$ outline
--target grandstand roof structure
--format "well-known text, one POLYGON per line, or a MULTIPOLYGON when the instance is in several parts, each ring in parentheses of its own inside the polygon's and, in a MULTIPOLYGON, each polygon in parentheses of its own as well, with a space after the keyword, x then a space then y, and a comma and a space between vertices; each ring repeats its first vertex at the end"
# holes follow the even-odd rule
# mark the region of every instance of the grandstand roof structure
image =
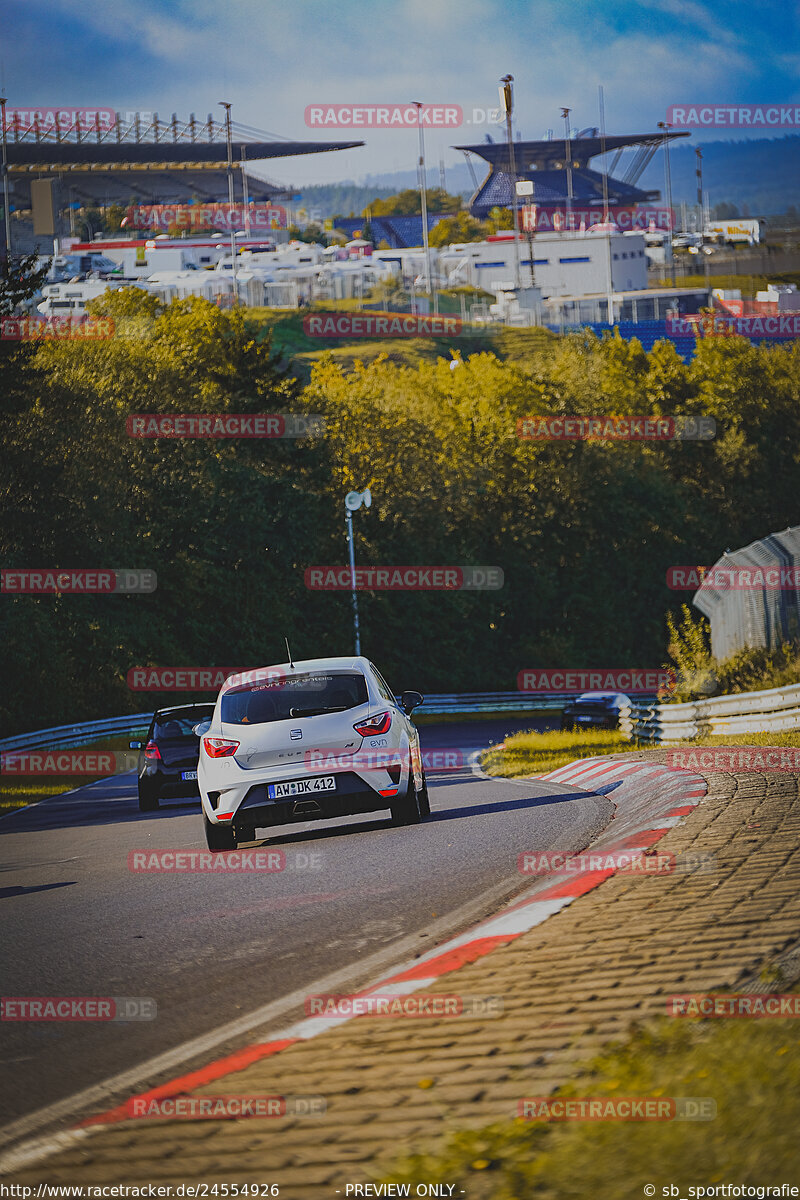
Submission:
MULTIPOLYGON (((421 245, 423 238, 422 216, 418 215, 397 215, 366 218, 362 216, 357 218, 337 218, 335 227, 343 232, 349 237, 355 236, 368 223, 375 245, 380 245, 384 240, 391 249, 415 248, 421 245)), ((428 233, 432 231, 440 221, 455 214, 427 213, 428 233)))
MULTIPOLYGON (((67 129, 44 124, 37 118, 24 125, 15 117, 7 126, 7 156, 12 203, 19 208, 30 207, 30 180, 53 175, 69 185, 71 201, 95 204, 126 203, 132 199, 145 203, 179 203, 195 197, 209 201, 227 199, 227 130, 224 122, 215 121, 211 115, 202 123, 193 116, 180 122, 175 114, 166 122, 153 113, 143 122, 139 113, 125 120, 116 112, 113 121, 82 127, 79 119, 67 129)), ((327 142, 290 140, 232 121, 232 155, 238 191, 242 163, 363 147, 363 141, 327 142)), ((292 190, 246 172, 250 200, 267 201, 292 196, 292 190)))
MULTIPOLYGON (((625 207, 660 199, 660 191, 645 191, 635 185, 658 148, 677 138, 690 136, 689 131, 668 131, 651 134, 600 137, 594 136, 571 138, 568 147, 566 139, 543 141, 519 141, 514 143, 515 172, 517 180, 531 180, 534 185, 534 201, 539 206, 564 207, 567 199, 567 167, 571 165, 573 206, 603 204, 605 187, 608 191, 608 202, 611 207, 625 207), (612 177, 623 151, 634 147, 633 158, 621 180, 612 177), (607 174, 591 169, 588 165, 593 158, 610 153, 614 156, 607 174)), ((488 142, 454 147, 465 154, 478 156, 490 164, 490 171, 471 199, 470 210, 473 216, 484 219, 493 207, 510 207, 513 202, 511 161, 507 142, 488 142)))

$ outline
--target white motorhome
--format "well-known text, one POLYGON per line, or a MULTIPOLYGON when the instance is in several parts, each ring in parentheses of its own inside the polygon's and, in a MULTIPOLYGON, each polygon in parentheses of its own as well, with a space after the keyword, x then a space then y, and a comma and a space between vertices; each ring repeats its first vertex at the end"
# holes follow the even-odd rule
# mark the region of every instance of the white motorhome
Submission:
POLYGON ((45 285, 42 289, 43 300, 37 304, 37 310, 44 315, 68 315, 83 316, 86 311, 86 304, 110 290, 117 290, 125 286, 144 286, 136 283, 115 283, 108 280, 85 280, 77 282, 70 282, 45 285))
POLYGON ((90 275, 107 275, 117 270, 118 264, 113 260, 99 251, 89 251, 81 253, 69 252, 56 255, 51 262, 48 256, 39 257, 39 266, 50 261, 47 279, 49 283, 57 283, 90 275))
MULTIPOLYGON (((236 264, 237 272, 246 265, 247 269, 265 266, 271 269, 275 267, 312 267, 324 262, 324 247, 314 243, 304 243, 295 241, 272 251, 245 252, 236 255, 236 264)), ((231 271, 231 254, 224 252, 217 266, 218 270, 231 271)))
POLYGON ((160 246, 154 242, 143 246, 122 246, 110 248, 106 251, 107 255, 115 260, 118 266, 120 275, 126 278, 146 279, 158 272, 213 268, 225 252, 223 247, 204 247, 188 245, 184 247, 160 246))

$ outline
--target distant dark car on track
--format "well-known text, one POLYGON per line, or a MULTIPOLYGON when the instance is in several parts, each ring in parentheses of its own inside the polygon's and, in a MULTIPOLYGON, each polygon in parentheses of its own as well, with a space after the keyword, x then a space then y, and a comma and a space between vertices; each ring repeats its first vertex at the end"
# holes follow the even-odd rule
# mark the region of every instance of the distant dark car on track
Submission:
POLYGON ((582 694, 568 704, 562 711, 561 724, 562 731, 584 728, 599 728, 616 729, 619 725, 620 709, 631 704, 630 697, 623 693, 609 692, 587 692, 582 694))
POLYGON ((200 741, 193 729, 199 722, 210 719, 215 709, 214 702, 163 708, 154 713, 145 741, 130 741, 130 749, 139 750, 138 773, 138 787, 139 807, 141 811, 153 811, 158 809, 161 798, 169 798, 199 796, 197 773, 200 741))

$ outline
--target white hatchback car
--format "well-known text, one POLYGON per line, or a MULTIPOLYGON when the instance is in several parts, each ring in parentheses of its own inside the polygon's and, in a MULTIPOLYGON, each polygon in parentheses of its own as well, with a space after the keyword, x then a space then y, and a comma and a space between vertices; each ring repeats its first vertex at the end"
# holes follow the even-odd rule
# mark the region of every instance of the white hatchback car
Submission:
POLYGON ((408 715, 424 700, 420 692, 404 691, 399 704, 375 666, 362 656, 310 660, 261 668, 229 677, 220 691, 210 723, 203 722, 194 728, 201 734, 198 777, 208 848, 219 851, 234 849, 238 843, 254 839, 256 829, 299 822, 390 809, 394 825, 417 824, 430 810, 418 732, 408 715))

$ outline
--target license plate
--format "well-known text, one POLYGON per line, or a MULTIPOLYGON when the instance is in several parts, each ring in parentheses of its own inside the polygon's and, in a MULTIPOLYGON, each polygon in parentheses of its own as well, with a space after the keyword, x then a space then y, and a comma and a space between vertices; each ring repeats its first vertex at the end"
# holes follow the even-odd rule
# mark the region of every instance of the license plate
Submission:
POLYGON ((186 781, 191 780, 197 780, 198 776, 198 772, 195 770, 193 771, 183 771, 181 776, 182 780, 186 781))
POLYGON ((268 785, 268 798, 273 799, 279 799, 315 793, 325 791, 335 790, 336 785, 335 776, 330 776, 268 785))

